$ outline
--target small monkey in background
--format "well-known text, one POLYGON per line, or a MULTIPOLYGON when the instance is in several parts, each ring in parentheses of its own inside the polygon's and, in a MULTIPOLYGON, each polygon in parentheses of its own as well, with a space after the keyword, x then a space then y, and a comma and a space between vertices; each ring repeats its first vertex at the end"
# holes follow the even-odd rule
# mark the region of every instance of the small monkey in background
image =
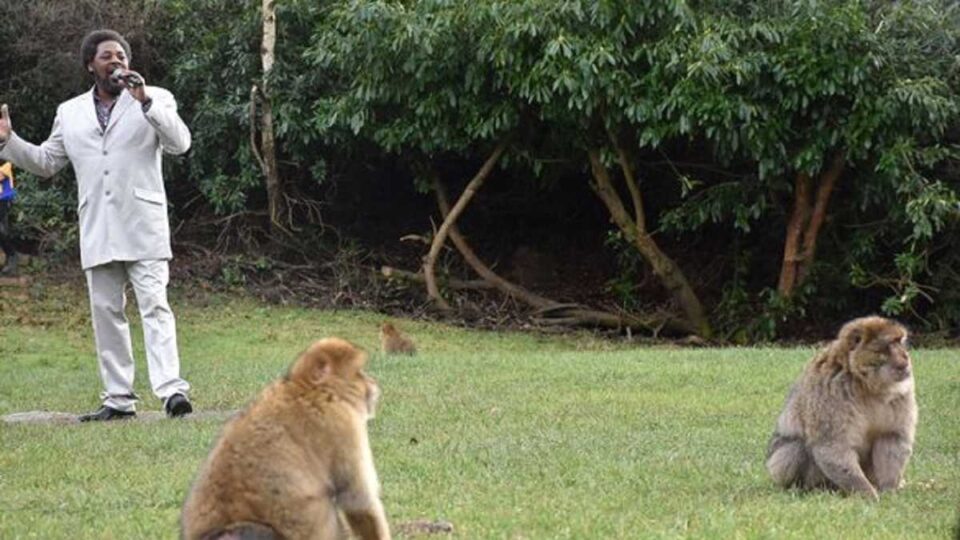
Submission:
POLYGON ((906 347, 908 334, 903 326, 889 319, 873 316, 851 320, 844 325, 836 338, 814 357, 790 391, 767 450, 766 468, 776 483, 783 487, 838 489, 876 500, 879 492, 898 489, 902 482, 904 470, 912 453, 917 417, 911 361, 906 347))
POLYGON ((381 349, 384 354, 399 354, 416 355, 416 348, 413 342, 410 338, 403 334, 391 323, 386 322, 381 325, 380 332, 380 337, 381 349))
POLYGON ((348 539, 347 528, 359 539, 387 539, 391 536, 379 493, 380 489, 369 444, 366 422, 373 417, 380 387, 363 371, 366 354, 344 339, 328 338, 315 342, 296 359, 285 378, 268 386, 246 409, 226 424, 221 436, 202 467, 184 505, 181 517, 181 537, 186 540, 348 539))

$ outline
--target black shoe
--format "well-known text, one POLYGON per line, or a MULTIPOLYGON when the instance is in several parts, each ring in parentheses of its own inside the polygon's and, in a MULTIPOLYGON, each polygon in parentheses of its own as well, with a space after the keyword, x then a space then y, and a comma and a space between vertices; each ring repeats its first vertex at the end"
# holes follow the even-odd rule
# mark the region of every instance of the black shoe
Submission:
POLYGON ((100 407, 97 411, 79 416, 78 418, 80 422, 99 421, 106 421, 128 419, 135 417, 136 415, 135 411, 121 411, 105 405, 100 407))
POLYGON ((165 403, 165 408, 167 416, 172 418, 185 416, 193 411, 193 408, 187 397, 182 394, 178 393, 168 397, 165 403))

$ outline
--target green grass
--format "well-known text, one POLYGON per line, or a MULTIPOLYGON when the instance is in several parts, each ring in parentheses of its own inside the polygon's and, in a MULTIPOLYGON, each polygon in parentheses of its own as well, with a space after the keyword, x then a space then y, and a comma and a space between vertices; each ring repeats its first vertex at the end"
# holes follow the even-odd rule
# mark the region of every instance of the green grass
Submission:
MULTIPOLYGON (((449 520, 457 538, 553 539, 636 538, 947 538, 955 522, 960 495, 960 421, 960 364, 955 350, 914 351, 921 419, 906 488, 874 504, 829 493, 800 494, 775 490, 762 469, 765 445, 788 386, 812 352, 812 348, 686 349, 608 343, 583 334, 555 338, 474 331, 421 322, 402 322, 423 351, 419 357, 394 359, 372 354, 370 369, 385 391, 370 433, 389 517, 394 524, 420 518, 449 520)), ((91 425, 0 425, 0 538, 176 538, 179 509, 197 468, 220 430, 221 421, 212 419, 91 425)), ((374 352, 379 314, 359 312, 325 312, 260 305, 250 300, 175 295, 183 369, 199 410, 241 408, 262 386, 284 372, 290 360, 314 338, 339 334, 374 352)), ((0 414, 32 410, 84 412, 96 408, 99 385, 83 291, 38 288, 30 301, 0 304, 0 414)), ((144 399, 140 410, 158 410, 161 404, 150 394, 139 338, 137 391, 144 399)))

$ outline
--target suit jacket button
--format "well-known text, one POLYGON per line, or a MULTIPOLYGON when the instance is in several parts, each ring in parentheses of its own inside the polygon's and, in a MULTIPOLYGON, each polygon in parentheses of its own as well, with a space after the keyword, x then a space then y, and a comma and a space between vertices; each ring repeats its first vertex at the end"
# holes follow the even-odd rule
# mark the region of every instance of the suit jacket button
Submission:
POLYGON ((105 193, 105 194, 108 198, 111 194, 111 193, 108 189, 105 193))
POLYGON ((109 170, 105 170, 104 173, 105 176, 109 174, 109 170))
POLYGON ((102 152, 103 155, 107 155, 108 153, 108 151, 104 150, 102 152))

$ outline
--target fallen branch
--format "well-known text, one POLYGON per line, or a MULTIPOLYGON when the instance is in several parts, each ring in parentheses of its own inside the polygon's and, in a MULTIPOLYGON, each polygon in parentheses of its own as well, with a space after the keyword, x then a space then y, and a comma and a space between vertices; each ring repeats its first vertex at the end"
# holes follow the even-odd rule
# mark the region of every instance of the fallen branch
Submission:
MULTIPOLYGON (((386 266, 381 267, 381 275, 388 279, 398 279, 423 284, 426 280, 423 272, 413 272, 386 266)), ((483 280, 462 280, 454 278, 450 278, 444 282, 449 288, 461 290, 465 289, 470 290, 486 290, 495 288, 493 285, 483 280)))
POLYGON ((630 329, 641 328, 646 330, 656 337, 662 332, 666 331, 671 334, 696 334, 695 329, 690 323, 685 320, 670 316, 658 315, 643 316, 631 313, 618 313, 592 309, 574 304, 565 304, 554 306, 540 313, 545 317, 533 317, 536 323, 546 325, 590 325, 618 329, 630 329))

